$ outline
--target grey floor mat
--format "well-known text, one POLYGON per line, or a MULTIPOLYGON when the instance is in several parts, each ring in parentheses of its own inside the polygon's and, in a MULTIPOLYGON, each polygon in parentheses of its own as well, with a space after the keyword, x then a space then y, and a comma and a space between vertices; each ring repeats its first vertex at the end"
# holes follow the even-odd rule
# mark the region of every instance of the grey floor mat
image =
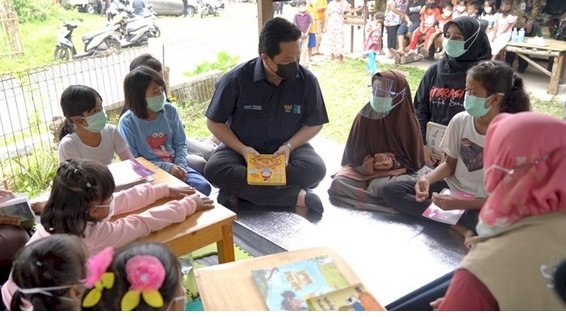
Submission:
POLYGON ((327 175, 323 181, 315 190, 323 202, 325 211, 322 216, 315 213, 298 213, 288 208, 259 207, 246 203, 228 207, 238 214, 237 223, 234 227, 236 243, 242 242, 242 247, 247 250, 245 245, 259 254, 269 254, 284 250, 300 249, 315 246, 328 246, 337 251, 349 264, 364 283, 384 305, 453 270, 467 252, 462 238, 455 232, 448 228, 402 215, 385 212, 373 212, 349 209, 331 204, 327 192, 331 180, 330 175, 338 170, 343 147, 327 140, 317 138, 312 144, 327 164, 327 175))

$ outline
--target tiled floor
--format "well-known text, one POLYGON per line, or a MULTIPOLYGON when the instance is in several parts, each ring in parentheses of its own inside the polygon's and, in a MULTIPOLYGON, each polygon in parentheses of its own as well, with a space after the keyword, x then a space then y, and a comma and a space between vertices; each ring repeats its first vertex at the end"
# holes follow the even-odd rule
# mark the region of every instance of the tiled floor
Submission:
POLYGON ((291 250, 323 245, 331 247, 342 255, 366 285, 384 305, 454 269, 464 256, 466 249, 460 236, 451 230, 428 222, 419 222, 405 216, 383 212, 369 212, 338 207, 330 203, 327 192, 331 180, 330 176, 338 170, 342 154, 342 146, 318 137, 312 143, 319 154, 325 159, 327 166, 327 175, 315 191, 323 200, 325 211, 322 216, 311 213, 304 215, 291 210, 276 210, 272 208, 254 206, 244 203, 231 207, 239 216, 235 230, 236 240, 244 238, 248 243, 254 244, 253 234, 242 236, 244 232, 252 231, 272 242, 267 244, 258 242, 257 245, 264 245, 262 253, 277 252, 282 249, 291 250))

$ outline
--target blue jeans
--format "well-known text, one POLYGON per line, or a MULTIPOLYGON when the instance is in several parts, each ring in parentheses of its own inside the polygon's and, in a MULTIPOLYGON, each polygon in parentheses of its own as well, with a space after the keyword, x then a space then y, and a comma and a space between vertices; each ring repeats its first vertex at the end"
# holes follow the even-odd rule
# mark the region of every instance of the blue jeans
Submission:
POLYGON ((189 169, 185 172, 187 172, 187 175, 184 182, 193 187, 201 193, 207 196, 210 195, 211 191, 211 186, 205 178, 199 173, 190 167, 184 167, 189 169))

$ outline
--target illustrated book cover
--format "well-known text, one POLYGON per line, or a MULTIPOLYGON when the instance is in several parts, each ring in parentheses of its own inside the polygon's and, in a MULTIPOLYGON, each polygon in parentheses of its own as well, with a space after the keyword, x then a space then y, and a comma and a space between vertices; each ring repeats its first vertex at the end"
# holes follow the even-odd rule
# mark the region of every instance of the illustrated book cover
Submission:
MULTIPOLYGON (((444 210, 442 209, 432 202, 425 210, 422 215, 430 219, 440 222, 452 225, 455 225, 459 220, 465 211, 465 209, 444 210)), ((458 191, 452 190, 445 188, 440 193, 440 195, 450 195, 454 197, 459 199, 463 199, 467 200, 474 199, 474 195, 458 191)))
POLYGON ((373 295, 366 290, 362 283, 335 290, 319 296, 312 297, 307 299, 307 305, 310 311, 383 311, 384 309, 382 305, 377 301, 373 295))
POLYGON ((153 181, 151 176, 155 173, 144 166, 138 161, 135 159, 130 159, 108 165, 108 167, 113 176, 115 183, 116 187, 115 191, 120 191, 134 186, 148 181, 153 181))
POLYGON ((252 185, 273 186, 286 185, 286 167, 284 155, 278 155, 276 156, 268 154, 248 154, 247 180, 247 184, 252 185))
POLYGON ((344 288, 348 286, 348 283, 332 259, 326 256, 322 256, 267 269, 257 270, 252 270, 252 277, 258 289, 265 301, 267 308, 271 311, 303 311, 308 310, 306 299, 325 294, 333 290, 344 288))
POLYGON ((30 205, 28 199, 27 195, 22 194, 15 197, 0 204, 0 216, 15 217, 19 218, 20 223, 21 228, 32 228, 35 223, 35 217, 30 205))

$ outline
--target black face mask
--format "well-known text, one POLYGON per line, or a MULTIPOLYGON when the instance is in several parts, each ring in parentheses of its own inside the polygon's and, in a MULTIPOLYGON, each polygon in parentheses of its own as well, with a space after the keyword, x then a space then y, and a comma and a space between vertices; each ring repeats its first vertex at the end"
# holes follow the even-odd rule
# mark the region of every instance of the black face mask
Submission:
POLYGON ((296 62, 290 62, 292 63, 284 64, 275 64, 277 65, 277 69, 276 73, 280 78, 288 80, 292 80, 295 79, 298 71, 298 63, 296 62))

